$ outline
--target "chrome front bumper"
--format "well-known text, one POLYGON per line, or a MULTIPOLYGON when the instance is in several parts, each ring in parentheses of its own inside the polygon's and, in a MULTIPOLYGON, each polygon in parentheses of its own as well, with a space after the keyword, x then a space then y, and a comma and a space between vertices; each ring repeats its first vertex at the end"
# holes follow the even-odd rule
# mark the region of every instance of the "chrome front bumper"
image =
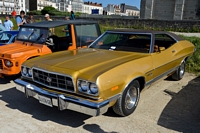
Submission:
MULTIPOLYGON (((40 97, 44 97, 50 99, 51 104, 52 106, 50 107, 57 106, 59 110, 63 110, 67 109, 75 111, 89 115, 93 116, 97 116, 105 113, 106 112, 107 112, 109 106, 109 102, 108 100, 98 103, 96 103, 82 99, 68 96, 62 94, 52 93, 42 89, 36 86, 25 81, 20 79, 17 79, 14 81, 16 85, 16 89, 21 91, 25 93, 26 97, 32 97, 39 100, 40 97)), ((40 103, 42 103, 41 101, 40 103)), ((48 106, 50 106, 49 104, 48 106)))

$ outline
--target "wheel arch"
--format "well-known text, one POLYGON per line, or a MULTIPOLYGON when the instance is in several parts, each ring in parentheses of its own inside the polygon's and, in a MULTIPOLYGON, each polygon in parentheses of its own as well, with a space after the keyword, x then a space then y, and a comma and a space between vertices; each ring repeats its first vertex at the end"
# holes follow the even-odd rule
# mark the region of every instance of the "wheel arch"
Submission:
POLYGON ((143 88, 144 90, 145 84, 145 77, 143 76, 139 76, 135 78, 134 78, 127 84, 126 85, 124 89, 130 85, 133 81, 137 80, 139 82, 140 86, 140 92, 143 88))

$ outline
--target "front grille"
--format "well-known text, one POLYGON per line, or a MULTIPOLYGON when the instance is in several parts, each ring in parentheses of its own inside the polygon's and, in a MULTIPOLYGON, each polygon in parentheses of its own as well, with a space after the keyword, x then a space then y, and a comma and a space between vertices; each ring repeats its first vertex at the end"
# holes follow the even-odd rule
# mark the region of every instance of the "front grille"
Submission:
POLYGON ((62 75, 49 72, 36 69, 33 69, 33 80, 38 83, 46 86, 50 88, 62 90, 67 91, 74 91, 74 88, 73 83, 71 78, 67 76, 64 76, 62 75))
POLYGON ((3 64, 1 59, 0 62, 0 69, 3 69, 3 64))

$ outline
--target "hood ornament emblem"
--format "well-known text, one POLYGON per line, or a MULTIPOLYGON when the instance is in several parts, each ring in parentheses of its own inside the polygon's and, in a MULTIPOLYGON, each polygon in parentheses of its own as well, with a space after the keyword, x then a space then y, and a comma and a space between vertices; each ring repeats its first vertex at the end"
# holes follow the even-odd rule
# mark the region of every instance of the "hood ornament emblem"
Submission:
POLYGON ((50 77, 47 77, 46 80, 49 84, 52 80, 50 77))

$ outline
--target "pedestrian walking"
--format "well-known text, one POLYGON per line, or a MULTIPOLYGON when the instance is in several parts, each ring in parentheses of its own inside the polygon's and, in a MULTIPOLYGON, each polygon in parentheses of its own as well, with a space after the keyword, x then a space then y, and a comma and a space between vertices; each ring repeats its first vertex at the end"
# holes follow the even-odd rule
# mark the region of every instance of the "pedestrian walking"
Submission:
POLYGON ((26 20, 24 16, 25 16, 25 12, 22 10, 21 12, 20 10, 20 14, 21 15, 17 16, 16 21, 18 28, 19 31, 20 26, 26 24, 26 20))
MULTIPOLYGON (((66 27, 61 30, 66 33, 66 36, 69 36, 69 29, 67 24, 66 27)), ((66 18, 65 16, 65 20, 69 20, 71 19, 67 16, 66 18)))
POLYGON ((13 30, 13 26, 14 26, 12 21, 10 20, 9 16, 6 16, 4 23, 4 27, 5 27, 7 31, 9 31, 13 30))
POLYGON ((75 16, 73 11, 71 11, 70 21, 71 20, 75 20, 75 16))
POLYGON ((11 14, 13 17, 14 18, 15 18, 17 14, 15 10, 16 9, 14 9, 11 14))

